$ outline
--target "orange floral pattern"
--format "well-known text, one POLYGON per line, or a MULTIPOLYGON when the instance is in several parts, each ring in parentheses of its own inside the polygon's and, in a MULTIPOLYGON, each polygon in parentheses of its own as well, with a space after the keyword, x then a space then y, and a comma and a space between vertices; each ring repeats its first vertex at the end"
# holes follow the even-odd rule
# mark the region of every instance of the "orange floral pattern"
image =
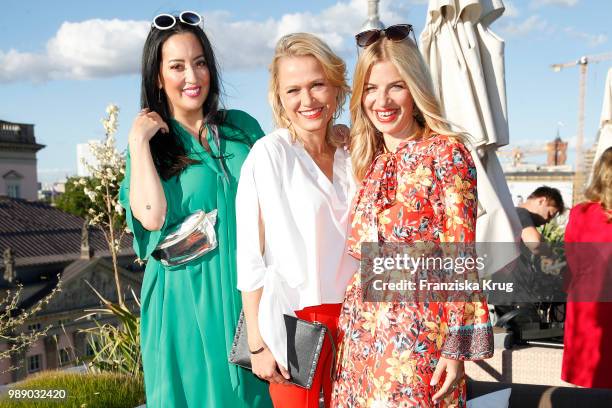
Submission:
MULTIPOLYGON (((428 386, 440 356, 463 360, 475 360, 487 358, 493 355, 492 332, 485 301, 465 302, 364 302, 360 274, 356 273, 349 285, 340 318, 340 335, 343 340, 340 346, 337 377, 332 396, 332 406, 341 408, 370 407, 434 407, 431 398, 443 381, 436 387, 428 386)), ((425 140, 403 142, 394 153, 384 153, 377 156, 365 177, 355 203, 349 237, 349 252, 357 258, 361 259, 361 242, 436 242, 473 242, 475 238, 475 226, 477 205, 476 190, 476 173, 470 154, 461 142, 445 136, 436 135, 425 140)), ((465 381, 464 380, 436 407, 463 407, 466 401, 465 381)))

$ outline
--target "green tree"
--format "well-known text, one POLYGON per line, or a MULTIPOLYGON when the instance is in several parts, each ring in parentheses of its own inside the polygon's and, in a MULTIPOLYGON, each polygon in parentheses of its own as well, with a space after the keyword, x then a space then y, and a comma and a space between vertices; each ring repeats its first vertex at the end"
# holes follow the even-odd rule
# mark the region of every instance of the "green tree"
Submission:
POLYGON ((88 216, 89 209, 92 205, 91 201, 85 193, 85 186, 92 191, 97 186, 96 180, 89 178, 71 177, 66 181, 65 188, 65 192, 58 197, 55 202, 57 208, 68 213, 84 218, 88 216))

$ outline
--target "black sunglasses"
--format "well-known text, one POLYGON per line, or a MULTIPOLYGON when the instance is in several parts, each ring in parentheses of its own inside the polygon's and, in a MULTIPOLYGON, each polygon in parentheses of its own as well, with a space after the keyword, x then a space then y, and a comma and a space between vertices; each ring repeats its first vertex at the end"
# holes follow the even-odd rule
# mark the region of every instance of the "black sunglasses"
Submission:
POLYGON ((355 36, 358 47, 366 47, 374 43, 383 35, 390 40, 396 42, 404 40, 412 32, 415 44, 416 44, 416 39, 414 35, 413 25, 409 24, 399 24, 390 26, 385 29, 373 29, 361 32, 355 36))
MULTIPOLYGON (((157 15, 153 20, 152 26, 160 30, 166 30, 170 29, 176 25, 177 21, 177 17, 170 14, 164 14, 166 13, 157 15)), ((182 23, 194 26, 198 26, 202 21, 202 17, 198 13, 191 11, 182 11, 178 17, 178 18, 182 23)))

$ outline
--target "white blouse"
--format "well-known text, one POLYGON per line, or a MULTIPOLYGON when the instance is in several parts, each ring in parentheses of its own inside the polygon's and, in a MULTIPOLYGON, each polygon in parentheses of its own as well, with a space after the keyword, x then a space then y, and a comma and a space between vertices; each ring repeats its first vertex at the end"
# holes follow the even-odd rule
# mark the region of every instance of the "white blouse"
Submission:
POLYGON ((288 129, 278 129, 256 142, 244 163, 241 172, 236 199, 238 290, 249 292, 264 287, 259 307, 259 328, 263 339, 279 364, 286 367, 286 333, 283 314, 296 316, 294 312, 309 306, 342 302, 349 280, 358 268, 358 261, 347 254, 346 238, 348 229, 349 206, 355 190, 349 155, 345 149, 337 148, 334 156, 333 184, 319 168, 300 142, 292 142, 288 129), (259 233, 259 210, 263 219, 265 234, 264 255, 260 252, 259 233))

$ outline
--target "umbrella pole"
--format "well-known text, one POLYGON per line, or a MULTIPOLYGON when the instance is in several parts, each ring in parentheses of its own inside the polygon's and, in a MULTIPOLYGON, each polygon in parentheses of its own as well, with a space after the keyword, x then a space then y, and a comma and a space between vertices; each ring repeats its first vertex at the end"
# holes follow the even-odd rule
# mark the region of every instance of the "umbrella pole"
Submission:
POLYGON ((588 64, 587 59, 583 57, 579 60, 580 72, 578 122, 576 148, 575 169, 573 196, 573 204, 576 204, 584 200, 585 170, 583 164, 583 153, 584 133, 585 111, 586 81, 587 76, 588 64))

